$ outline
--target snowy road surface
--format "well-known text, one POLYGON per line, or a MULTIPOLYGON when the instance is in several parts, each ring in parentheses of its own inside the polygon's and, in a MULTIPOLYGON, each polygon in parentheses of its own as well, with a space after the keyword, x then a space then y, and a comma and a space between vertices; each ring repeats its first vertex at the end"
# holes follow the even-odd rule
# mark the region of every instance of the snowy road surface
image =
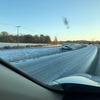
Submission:
POLYGON ((98 55, 96 61, 97 67, 94 69, 95 73, 93 73, 93 75, 98 76, 100 77, 100 46, 98 46, 98 55))
POLYGON ((92 61, 93 61, 96 55, 97 51, 97 47, 93 46, 89 46, 78 50, 67 52, 62 53, 53 55, 47 56, 33 60, 30 60, 26 62, 22 63, 11 63, 13 64, 17 67, 21 69, 27 73, 31 76, 44 83, 50 84, 48 83, 50 83, 54 80, 59 78, 73 74, 80 73, 86 73, 88 71, 92 61))

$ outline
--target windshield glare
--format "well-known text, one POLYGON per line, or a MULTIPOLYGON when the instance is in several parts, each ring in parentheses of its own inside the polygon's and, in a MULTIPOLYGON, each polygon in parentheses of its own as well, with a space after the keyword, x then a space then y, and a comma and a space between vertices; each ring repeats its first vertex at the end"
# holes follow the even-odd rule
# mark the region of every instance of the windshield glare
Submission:
POLYGON ((100 41, 100 37, 99 33, 100 33, 99 27, 100 21, 100 1, 98 0, 82 0, 84 1, 76 0, 24 0, 26 1, 20 0, 0 0, 1 7, 0 12, 1 12, 0 19, 1 17, 0 26, 0 58, 11 64, 15 67, 23 71, 28 75, 43 83, 51 86, 52 85, 60 84, 67 83, 84 84, 86 85, 99 86, 100 78, 99 80, 100 72, 100 56, 99 58, 100 52, 100 47, 99 45, 100 41))

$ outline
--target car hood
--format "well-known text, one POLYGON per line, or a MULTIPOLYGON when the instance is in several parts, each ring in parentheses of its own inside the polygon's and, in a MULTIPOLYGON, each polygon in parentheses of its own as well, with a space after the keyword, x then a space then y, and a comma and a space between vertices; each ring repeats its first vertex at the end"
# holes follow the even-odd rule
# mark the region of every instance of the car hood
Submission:
POLYGON ((87 74, 77 74, 70 76, 61 78, 56 80, 52 82, 52 86, 61 87, 61 85, 66 84, 79 84, 84 85, 93 86, 100 87, 100 77, 99 76, 95 76, 87 74))

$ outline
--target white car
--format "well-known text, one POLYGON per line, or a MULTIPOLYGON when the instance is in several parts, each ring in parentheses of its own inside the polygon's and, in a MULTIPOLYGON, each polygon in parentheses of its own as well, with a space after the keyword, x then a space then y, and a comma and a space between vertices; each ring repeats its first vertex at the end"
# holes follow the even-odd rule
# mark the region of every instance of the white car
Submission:
POLYGON ((63 46, 59 49, 62 50, 72 50, 72 48, 66 45, 64 46, 63 46))

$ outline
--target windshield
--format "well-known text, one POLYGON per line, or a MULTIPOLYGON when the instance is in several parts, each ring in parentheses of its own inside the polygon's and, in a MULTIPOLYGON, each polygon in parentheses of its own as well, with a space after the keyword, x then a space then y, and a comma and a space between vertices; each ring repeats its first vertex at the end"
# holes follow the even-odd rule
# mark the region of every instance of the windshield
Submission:
MULTIPOLYGON (((100 30, 99 26, 100 22, 100 1, 98 0, 0 0, 0 14, 0 20, 1 18, 0 25, 0 58, 1 58, 11 64, 15 67, 23 71, 30 76, 43 83, 48 85, 55 84, 54 82, 58 80, 59 84, 60 82, 69 83, 80 83, 80 84, 84 83, 90 85, 88 84, 92 82, 84 82, 88 80, 81 77, 85 77, 91 79, 95 79, 92 81, 98 80, 98 84, 100 82, 99 79, 95 78, 95 77, 100 75, 100 61, 99 57, 100 53, 99 47, 100 39, 100 30), (67 77, 70 77, 72 76, 74 77, 70 79, 67 77), (94 76, 94 78, 90 77, 94 76)), ((98 85, 93 85, 96 86, 98 85)))

